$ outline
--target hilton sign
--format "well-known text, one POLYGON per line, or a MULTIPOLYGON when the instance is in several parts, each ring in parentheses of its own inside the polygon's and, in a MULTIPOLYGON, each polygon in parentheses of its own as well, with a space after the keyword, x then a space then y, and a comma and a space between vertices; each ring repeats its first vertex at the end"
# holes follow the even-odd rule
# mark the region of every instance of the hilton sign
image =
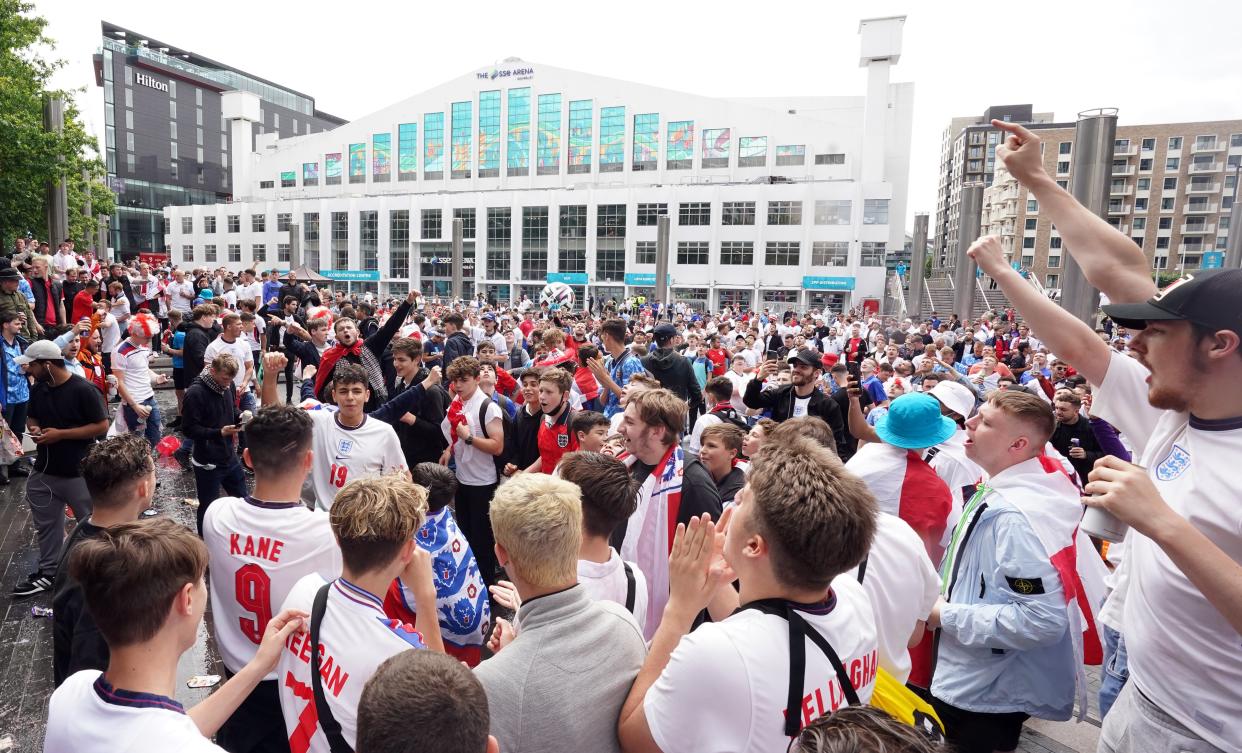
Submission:
POLYGON ((135 83, 165 92, 169 92, 169 85, 165 82, 159 81, 147 74, 135 71, 135 83))

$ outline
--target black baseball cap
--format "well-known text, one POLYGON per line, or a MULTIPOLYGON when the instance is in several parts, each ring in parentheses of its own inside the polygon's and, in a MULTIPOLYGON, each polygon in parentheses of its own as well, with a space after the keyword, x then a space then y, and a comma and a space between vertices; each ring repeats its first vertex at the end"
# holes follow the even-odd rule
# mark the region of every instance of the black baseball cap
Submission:
POLYGON ((1215 269, 1191 272, 1166 287, 1144 303, 1103 305, 1102 310, 1119 325, 1131 329, 1144 329, 1148 321, 1164 321, 1185 320, 1213 330, 1230 330, 1242 337, 1242 269, 1215 269))
POLYGON ((787 363, 801 362, 813 368, 819 369, 823 369, 822 356, 817 350, 811 348, 804 348, 788 354, 787 363))
POLYGON ((654 328, 652 335, 656 342, 661 345, 667 342, 679 333, 671 323, 661 323, 654 328))

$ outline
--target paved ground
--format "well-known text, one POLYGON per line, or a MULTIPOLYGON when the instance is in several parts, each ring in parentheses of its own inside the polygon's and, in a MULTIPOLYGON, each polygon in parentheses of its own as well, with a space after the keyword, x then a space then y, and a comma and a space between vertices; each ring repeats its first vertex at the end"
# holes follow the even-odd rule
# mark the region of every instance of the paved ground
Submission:
MULTIPOLYGON (((24 479, 14 479, 11 485, 0 488, 0 679, 0 753, 31 753, 41 750, 47 715, 47 700, 52 691, 52 640, 50 620, 31 616, 31 606, 50 607, 50 594, 13 602, 6 594, 33 569, 37 551, 24 497, 24 479)), ((1091 667, 1092 707, 1086 724, 1034 722, 1027 725, 1019 750, 1028 753, 1088 753, 1095 750, 1098 736, 1098 710, 1095 706, 1095 690, 1098 686, 1099 672, 1091 667)), ((194 509, 184 501, 195 496, 191 474, 182 472, 173 460, 158 462, 159 485, 154 509, 190 527, 194 527, 194 509)), ((189 706, 206 696, 209 691, 186 688, 186 679, 197 674, 224 674, 211 632, 210 610, 195 647, 183 657, 178 669, 177 699, 189 706)), ((168 413, 174 404, 171 390, 156 392, 162 410, 168 413)))

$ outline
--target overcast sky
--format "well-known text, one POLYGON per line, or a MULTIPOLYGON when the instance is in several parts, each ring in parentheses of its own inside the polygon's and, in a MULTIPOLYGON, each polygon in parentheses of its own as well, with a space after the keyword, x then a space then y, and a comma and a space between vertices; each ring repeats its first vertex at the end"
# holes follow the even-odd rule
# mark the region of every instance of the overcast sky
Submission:
POLYGON ((309 94, 321 110, 352 120, 450 78, 509 57, 711 96, 862 95, 865 77, 858 64, 860 18, 906 14, 903 53, 891 79, 916 83, 908 212, 935 211, 939 138, 950 116, 980 114, 988 105, 1030 103, 1067 121, 1086 108, 1119 107, 1121 124, 1242 118, 1242 4, 1234 0, 1199 0, 1188 5, 1152 0, 1042 0, 1024 3, 851 1, 770 3, 723 0, 686 6, 643 0, 622 3, 549 0, 396 3, 373 0, 188 0, 34 0, 37 13, 47 17, 57 56, 68 62, 55 81, 62 88, 87 88, 80 103, 89 126, 102 137, 103 99, 95 85, 90 57, 99 47, 100 21, 104 19, 309 94))

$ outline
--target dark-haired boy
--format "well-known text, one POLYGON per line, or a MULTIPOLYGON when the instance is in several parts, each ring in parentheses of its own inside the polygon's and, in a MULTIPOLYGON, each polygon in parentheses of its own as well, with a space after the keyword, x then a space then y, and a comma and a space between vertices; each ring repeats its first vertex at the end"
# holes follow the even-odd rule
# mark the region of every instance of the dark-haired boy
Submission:
POLYGON ((714 480, 724 506, 730 505, 745 482, 745 472, 736 465, 746 435, 741 429, 731 424, 719 423, 705 428, 702 433, 700 451, 698 460, 714 480))
POLYGON ((513 421, 512 434, 513 446, 510 450, 510 462, 504 467, 504 475, 509 476, 530 466, 539 457, 538 438, 539 429, 542 423, 543 414, 538 397, 538 387, 542 370, 536 367, 529 367, 520 374, 520 387, 523 403, 513 421))
POLYGON ((141 435, 122 434, 92 446, 81 464, 84 483, 89 493, 92 507, 90 516, 81 520, 65 542, 54 579, 53 598, 53 680, 57 687, 75 672, 85 669, 103 669, 107 667, 109 656, 107 643, 86 606, 81 584, 68 573, 69 556, 80 543, 97 537, 105 530, 116 525, 137 520, 142 512, 150 507, 156 486, 154 465, 151 459, 149 445, 141 435))
MULTIPOLYGON (((302 577, 316 572, 326 580, 340 575, 341 560, 326 512, 309 510, 300 500, 301 488, 312 466, 313 421, 308 413, 295 406, 265 406, 247 426, 248 444, 242 458, 255 472, 254 492, 246 497, 222 497, 213 502, 204 517, 202 534, 208 548, 211 571, 210 587, 216 638, 225 668, 233 674, 253 659, 267 622, 302 577)), ((227 750, 242 753, 289 750, 280 710, 277 675, 270 672, 219 732, 218 743, 227 750)))
POLYGON ((578 444, 578 450, 586 452, 602 452, 610 430, 610 421, 601 413, 589 410, 575 412, 570 421, 570 429, 578 444))
POLYGON ((646 577, 635 563, 624 561, 608 541, 611 533, 632 514, 636 504, 634 488, 625 464, 615 458, 595 452, 579 451, 564 455, 558 468, 560 477, 580 487, 583 518, 583 530, 578 562, 578 582, 591 599, 612 601, 623 606, 634 615, 640 627, 644 627, 647 611, 648 589, 646 577))
POLYGON ((107 671, 83 670, 72 674, 51 696, 43 750, 47 753, 78 753, 82 751, 109 750, 142 753, 172 750, 199 753, 222 751, 209 739, 275 665, 284 642, 302 628, 304 612, 286 611, 270 619, 254 660, 189 711, 174 699, 177 664, 182 654, 197 642, 208 597, 204 577, 209 559, 204 544, 183 525, 165 518, 116 525, 97 537, 81 542, 69 560, 69 572, 81 585, 87 604, 111 650, 107 671))
MULTIPOLYGON (((439 626, 446 652, 473 667, 480 661, 482 646, 491 628, 491 611, 486 589, 474 553, 458 525, 451 507, 458 487, 456 478, 451 470, 436 463, 425 462, 413 467, 411 473, 414 483, 427 489, 427 517, 415 535, 415 542, 431 556, 436 590, 436 610, 439 615, 439 626)), ((415 593, 399 576, 391 585, 385 597, 385 612, 418 627, 415 593)))
POLYGON ((499 753, 498 741, 489 735, 489 709, 485 691, 472 672, 453 658, 426 651, 405 651, 386 660, 366 684, 359 706, 356 753, 499 753))

